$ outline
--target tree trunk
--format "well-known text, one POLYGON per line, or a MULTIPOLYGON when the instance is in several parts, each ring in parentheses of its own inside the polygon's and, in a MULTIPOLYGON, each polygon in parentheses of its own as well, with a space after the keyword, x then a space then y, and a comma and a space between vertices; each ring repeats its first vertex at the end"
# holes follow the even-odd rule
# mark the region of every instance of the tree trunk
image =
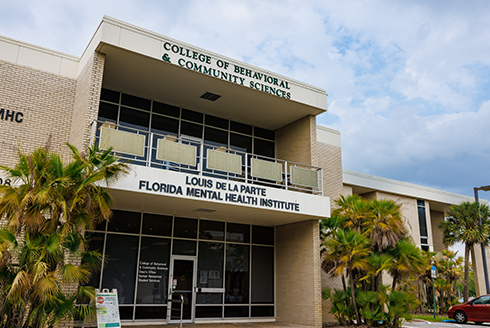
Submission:
POLYGON ((341 278, 344 291, 345 293, 347 290, 344 274, 343 273, 341 276, 341 278))
POLYGON ((351 269, 348 270, 348 275, 350 276, 349 283, 350 281, 351 295, 353 304, 356 316, 356 324, 359 325, 361 324, 361 320, 359 311, 357 307, 356 299, 355 294, 355 287, 353 274, 351 269))
POLYGON ((464 277, 464 303, 468 302, 469 296, 469 263, 470 249, 473 245, 470 246, 467 242, 465 245, 465 250, 464 277))

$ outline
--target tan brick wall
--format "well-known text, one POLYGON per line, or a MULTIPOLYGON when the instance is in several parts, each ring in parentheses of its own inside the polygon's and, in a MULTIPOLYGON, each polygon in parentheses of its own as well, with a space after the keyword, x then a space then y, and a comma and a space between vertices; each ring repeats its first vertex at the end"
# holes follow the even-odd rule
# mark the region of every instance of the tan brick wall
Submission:
POLYGON ((0 109, 23 113, 23 121, 19 123, 4 119, 0 121, 0 163, 9 166, 14 165, 17 161, 17 152, 20 146, 27 154, 40 146, 46 145, 50 140, 52 150, 57 151, 62 148, 64 156, 68 155, 68 148, 62 145, 67 142, 70 131, 76 84, 75 80, 50 73, 6 62, 0 60, 0 109))
POLYGON ((91 58, 86 64, 77 80, 76 89, 73 118, 71 127, 70 142, 80 149, 84 149, 88 144, 91 131, 91 123, 97 118, 99 105, 105 59, 105 55, 100 53, 95 52, 91 58))
POLYGON ((322 327, 321 273, 319 251, 319 228, 318 221, 310 220, 276 227, 276 241, 275 245, 276 259, 276 317, 278 322, 293 323, 316 327, 322 327))
POLYGON ((313 156, 316 156, 316 118, 310 115, 302 118, 280 129, 275 131, 276 147, 276 158, 308 165, 314 165, 315 160, 313 156))
POLYGON ((317 142, 316 150, 317 154, 314 165, 323 169, 323 185, 324 195, 330 197, 331 207, 335 206, 333 202, 341 195, 344 194, 342 168, 341 147, 339 147, 320 142, 317 142))

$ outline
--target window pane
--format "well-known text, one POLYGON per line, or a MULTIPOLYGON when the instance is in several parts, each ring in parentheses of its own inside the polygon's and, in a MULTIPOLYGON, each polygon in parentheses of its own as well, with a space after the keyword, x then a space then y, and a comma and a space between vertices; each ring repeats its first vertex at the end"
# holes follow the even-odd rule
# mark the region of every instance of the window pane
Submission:
POLYGON ((252 246, 252 286, 251 297, 252 303, 261 304, 274 303, 274 248, 270 247, 252 246))
POLYGON ((149 126, 150 113, 142 111, 132 109, 124 107, 121 107, 119 122, 120 125, 130 127, 134 129, 148 130, 149 126))
POLYGON ((179 121, 175 119, 169 118, 163 116, 157 115, 152 115, 151 131, 157 133, 166 135, 169 134, 174 134, 176 137, 178 134, 179 121))
POLYGON ((138 242, 139 237, 123 235, 108 234, 107 237, 105 257, 106 261, 103 271, 102 288, 106 288, 110 290, 117 288, 118 294, 119 304, 133 304, 134 300, 134 289, 135 285, 138 242))
POLYGON ((222 294, 220 293, 198 293, 196 297, 196 304, 222 304, 222 294))
POLYGON ((206 127, 205 129, 205 133, 204 137, 205 143, 213 145, 222 146, 228 147, 228 132, 223 130, 219 130, 214 128, 206 127))
POLYGON ((270 130, 263 129, 258 127, 254 127, 254 136, 271 140, 275 140, 275 132, 270 130))
POLYGON ((138 306, 140 307, 136 307, 135 319, 166 319, 167 306, 160 306, 156 307, 154 306, 150 307, 138 306))
POLYGON ((273 142, 268 141, 254 138, 254 154, 265 156, 273 158, 275 157, 274 144, 273 142))
POLYGON ((108 227, 108 231, 118 232, 133 233, 140 233, 140 227, 141 213, 137 212, 122 211, 118 210, 114 210, 113 215, 109 222, 108 227))
POLYGON ((203 114, 195 111, 184 109, 182 109, 182 119, 198 123, 203 123, 203 114))
POLYGON ((230 147, 235 150, 238 150, 243 152, 252 153, 252 137, 245 136, 240 134, 230 133, 230 147))
POLYGON ((223 288, 223 269, 224 247, 224 243, 217 243, 205 242, 199 241, 198 264, 198 287, 213 288, 223 288))
MULTIPOLYGON (((91 234, 87 236, 88 244, 88 250, 93 251, 97 251, 102 255, 103 251, 104 239, 104 234, 102 233, 91 233, 91 234)), ((100 266, 98 271, 92 273, 92 275, 89 280, 86 284, 86 286, 91 286, 95 288, 100 289, 100 266)))
POLYGON ((132 306, 120 306, 119 309, 120 319, 123 320, 132 320, 133 318, 133 311, 134 307, 132 306))
POLYGON ((247 306, 226 306, 225 309, 225 317, 249 317, 249 307, 247 306))
POLYGON ((180 108, 175 106, 170 105, 154 101, 153 104, 153 112, 170 116, 178 118, 180 117, 180 108))
POLYGON ((426 214, 425 207, 418 207, 418 214, 419 222, 420 236, 423 237, 428 237, 427 223, 426 218, 426 214))
POLYGON ((252 135, 252 126, 250 125, 245 124, 233 121, 230 121, 230 130, 233 131, 249 135, 252 135))
POLYGON ((251 309, 251 316, 254 317, 269 317, 274 316, 274 306, 252 306, 251 309))
POLYGON ((145 234, 164 236, 171 236, 172 228, 172 216, 161 215, 151 214, 144 214, 143 218, 143 222, 142 233, 145 234))
POLYGON ((252 227, 252 243, 256 244, 273 245, 274 245, 274 229, 273 227, 253 226, 252 227))
POLYGON ((224 239, 224 226, 225 226, 224 222, 212 221, 204 220, 200 220, 199 238, 202 239, 223 241, 224 239))
POLYGON ((228 120, 210 115, 206 115, 205 118, 205 124, 224 129, 228 129, 228 120))
POLYGON ((165 304, 167 301, 167 291, 170 250, 170 239, 158 238, 142 237, 141 243, 138 275, 137 304, 165 304))
POLYGON ((151 105, 151 101, 148 99, 141 98, 136 96, 126 94, 122 94, 121 104, 124 105, 141 109, 148 110, 149 112, 151 105))
POLYGON ((182 135, 186 135, 191 136, 202 139, 202 125, 200 125, 183 121, 181 123, 181 129, 180 134, 182 135))
POLYGON ((173 242, 173 248, 172 253, 175 255, 182 255, 195 256, 196 254, 196 241, 174 239, 173 242))
POLYGON ((222 318, 222 306, 196 306, 195 311, 195 317, 198 318, 222 318))
POLYGON ((188 238, 197 239, 197 221, 196 219, 184 218, 176 217, 174 223, 175 227, 174 228, 174 237, 188 238))
POLYGON ((245 304, 249 303, 249 245, 241 245, 227 244, 226 255, 225 293, 225 303, 230 304, 245 304))
POLYGON ((119 106, 102 102, 101 102, 99 106, 98 120, 103 121, 107 121, 116 123, 117 121, 118 111, 118 107, 119 106))
POLYGON ((120 93, 115 91, 103 88, 102 87, 101 94, 101 100, 109 101, 115 103, 119 103, 119 99, 120 93))
POLYGON ((227 223, 227 225, 226 240, 232 242, 240 242, 249 243, 250 241, 250 226, 248 225, 231 223, 227 223))

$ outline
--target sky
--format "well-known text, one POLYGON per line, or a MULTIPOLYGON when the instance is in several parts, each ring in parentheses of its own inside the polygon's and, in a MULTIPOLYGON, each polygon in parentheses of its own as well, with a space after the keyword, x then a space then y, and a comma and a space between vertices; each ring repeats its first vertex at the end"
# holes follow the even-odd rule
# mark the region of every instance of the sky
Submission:
MULTIPOLYGON (((489 136, 490 118, 490 1, 455 1, 449 0, 417 1, 377 1, 251 0, 244 1, 222 0, 137 1, 127 0, 110 1, 36 0, 0 0, 0 34, 8 37, 80 57, 104 14, 164 35, 322 88, 328 93, 328 111, 317 117, 317 123, 341 131, 343 168, 472 196, 474 186, 490 185, 490 140, 489 136)), ((480 198, 490 200, 490 192, 480 191, 480 198)))

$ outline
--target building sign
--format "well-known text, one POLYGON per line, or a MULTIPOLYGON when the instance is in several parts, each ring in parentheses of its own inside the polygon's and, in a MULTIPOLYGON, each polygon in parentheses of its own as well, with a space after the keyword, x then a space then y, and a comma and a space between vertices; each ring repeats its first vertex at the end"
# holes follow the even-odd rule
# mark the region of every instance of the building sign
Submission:
POLYGON ((2 108, 0 108, 0 120, 3 120, 13 122, 20 123, 24 120, 23 119, 24 114, 21 112, 15 112, 15 111, 2 108))
MULTIPOLYGON (((170 170, 165 170, 135 165, 132 168, 132 176, 116 182, 110 189, 164 196, 192 201, 215 203, 252 208, 263 210, 280 212, 296 215, 294 214, 308 215, 314 217, 330 217, 330 198, 324 196, 288 190, 283 186, 279 188, 252 184, 238 181, 228 180, 183 173, 170 170)), ((168 262, 149 257, 143 260, 149 262, 168 262)))
POLYGON ((244 86, 261 91, 287 99, 291 99, 291 94, 289 82, 272 76, 243 67, 237 65, 220 59, 215 59, 208 55, 168 42, 163 43, 164 52, 162 59, 163 61, 179 65, 179 66, 244 86))
POLYGON ((157 193, 173 194, 195 198, 206 199, 263 207, 296 212, 300 212, 300 204, 295 202, 286 201, 278 199, 272 199, 268 197, 266 188, 252 185, 240 184, 227 180, 220 181, 193 175, 185 175, 185 185, 179 185, 167 183, 163 181, 159 181, 139 180, 139 190, 151 191, 157 193))
POLYGON ((96 302, 97 324, 97 328, 121 327, 118 305, 118 301, 117 290, 113 289, 111 293, 108 289, 104 289, 101 293, 96 289, 96 302))

